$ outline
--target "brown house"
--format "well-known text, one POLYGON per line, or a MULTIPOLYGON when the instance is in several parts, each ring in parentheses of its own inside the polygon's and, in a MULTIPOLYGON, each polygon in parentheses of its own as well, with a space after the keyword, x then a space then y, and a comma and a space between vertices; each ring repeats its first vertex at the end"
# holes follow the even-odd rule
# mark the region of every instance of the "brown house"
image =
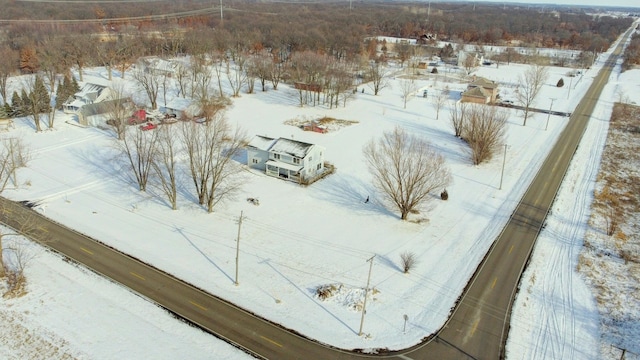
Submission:
POLYGON ((498 85, 496 82, 480 77, 474 76, 472 82, 468 86, 467 90, 462 93, 461 102, 468 102, 480 103, 484 104, 497 102, 496 101, 498 93, 498 85))

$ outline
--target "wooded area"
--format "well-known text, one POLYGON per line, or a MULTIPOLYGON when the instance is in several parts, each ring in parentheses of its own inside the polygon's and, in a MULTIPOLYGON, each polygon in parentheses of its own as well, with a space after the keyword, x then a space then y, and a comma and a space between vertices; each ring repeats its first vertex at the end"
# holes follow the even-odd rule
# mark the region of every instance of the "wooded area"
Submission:
POLYGON ((375 47, 368 46, 363 39, 374 36, 386 36, 435 39, 457 43, 531 47, 551 47, 597 52, 607 48, 618 35, 630 26, 632 19, 628 17, 597 16, 588 14, 579 8, 510 6, 493 4, 457 3, 435 3, 431 4, 374 2, 286 3, 236 1, 224 1, 222 10, 208 1, 160 1, 110 4, 27 2, 3 1, 0 25, 0 53, 0 75, 17 72, 30 73, 50 70, 51 66, 59 67, 60 72, 71 67, 123 65, 141 56, 156 55, 167 57, 182 54, 201 54, 210 52, 251 53, 266 51, 277 61, 289 60, 292 53, 307 51, 332 57, 339 61, 353 61, 375 57, 375 47))

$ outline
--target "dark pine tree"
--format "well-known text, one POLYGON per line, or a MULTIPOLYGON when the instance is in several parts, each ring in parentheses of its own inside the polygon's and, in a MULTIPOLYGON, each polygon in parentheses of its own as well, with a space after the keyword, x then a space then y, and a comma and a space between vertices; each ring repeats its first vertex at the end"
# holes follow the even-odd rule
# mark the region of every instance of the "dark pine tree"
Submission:
POLYGON ((22 99, 22 97, 16 92, 18 91, 14 91, 12 96, 11 107, 11 111, 10 113, 11 117, 19 117, 24 115, 24 105, 22 99))

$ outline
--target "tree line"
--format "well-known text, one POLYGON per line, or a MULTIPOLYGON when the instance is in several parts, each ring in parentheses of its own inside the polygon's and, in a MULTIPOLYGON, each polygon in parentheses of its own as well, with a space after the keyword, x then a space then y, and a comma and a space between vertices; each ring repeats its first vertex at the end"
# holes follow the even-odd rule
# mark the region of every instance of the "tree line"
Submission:
POLYGON ((138 2, 134 4, 66 5, 45 3, 15 2, 3 8, 3 14, 11 19, 33 19, 44 13, 55 19, 92 19, 101 21, 64 24, 53 22, 21 22, 5 24, 2 28, 2 51, 8 58, 3 56, 2 72, 20 70, 23 74, 39 71, 48 60, 48 53, 53 48, 65 53, 66 65, 89 66, 107 65, 123 57, 134 58, 148 55, 171 56, 201 52, 197 49, 206 42, 220 50, 254 52, 266 49, 281 56, 304 51, 328 55, 340 60, 354 60, 366 52, 363 38, 375 36, 387 36, 417 38, 425 34, 432 34, 438 40, 471 44, 508 45, 515 41, 521 46, 570 48, 588 51, 600 51, 610 45, 620 33, 630 26, 632 18, 591 15, 566 11, 560 8, 553 12, 516 6, 503 7, 493 4, 464 5, 443 3, 423 4, 358 3, 350 10, 341 3, 312 4, 308 3, 259 3, 244 1, 231 1, 224 4, 226 11, 222 20, 217 13, 153 21, 127 21, 125 17, 177 12, 187 8, 202 7, 202 3, 172 2, 138 2))

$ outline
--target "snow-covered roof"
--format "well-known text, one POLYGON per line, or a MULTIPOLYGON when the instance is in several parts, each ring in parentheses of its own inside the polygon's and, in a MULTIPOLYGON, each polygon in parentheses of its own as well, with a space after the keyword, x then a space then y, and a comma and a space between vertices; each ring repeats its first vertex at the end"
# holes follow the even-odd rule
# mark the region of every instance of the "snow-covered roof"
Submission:
POLYGON ((186 98, 176 97, 165 104, 165 108, 168 109, 180 111, 184 111, 186 109, 192 104, 193 100, 188 98, 186 98))
POLYGON ((74 95, 77 98, 84 98, 92 100, 95 100, 99 95, 106 87, 100 84, 90 83, 86 83, 82 86, 81 90, 74 95))
POLYGON ((167 60, 154 56, 146 57, 140 59, 142 63, 146 68, 158 71, 169 73, 175 72, 176 62, 167 60))
POLYGON ((469 85, 472 86, 480 86, 480 87, 492 89, 498 87, 497 83, 495 82, 482 77, 478 77, 469 85))
POLYGON ((463 96, 478 97, 487 98, 491 96, 491 95, 488 91, 481 87, 476 87, 466 91, 462 94, 463 96))
POLYGON ((310 150, 314 145, 290 139, 282 138, 278 138, 269 150, 271 152, 288 154, 295 157, 303 158, 307 155, 310 150))
POLYGON ((249 142, 246 146, 265 151, 268 151, 274 143, 275 139, 273 138, 268 137, 259 135, 255 135, 249 142))

